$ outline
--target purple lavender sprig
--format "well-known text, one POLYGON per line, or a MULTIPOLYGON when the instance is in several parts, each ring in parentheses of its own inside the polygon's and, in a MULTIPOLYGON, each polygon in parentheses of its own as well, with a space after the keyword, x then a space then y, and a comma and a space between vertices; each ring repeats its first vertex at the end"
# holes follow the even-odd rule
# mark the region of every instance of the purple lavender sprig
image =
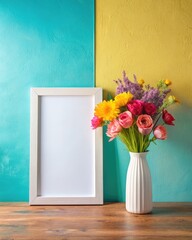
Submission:
POLYGON ((142 98, 141 99, 142 101, 147 102, 153 103, 158 109, 163 103, 164 97, 160 92, 158 89, 151 87, 149 89, 145 91, 142 98))
POLYGON ((163 81, 159 81, 157 88, 151 87, 150 85, 146 85, 143 89, 143 86, 142 85, 138 83, 137 78, 135 74, 133 75, 134 79, 134 82, 130 81, 128 77, 127 76, 125 71, 123 71, 123 79, 113 80, 116 82, 117 86, 116 90, 116 94, 119 94, 125 92, 129 92, 133 95, 133 99, 136 100, 143 100, 141 101, 146 102, 153 103, 157 108, 157 109, 161 107, 163 105, 165 98, 166 100, 167 94, 172 90, 170 89, 169 89, 163 81))
POLYGON ((134 82, 130 81, 126 75, 126 73, 127 72, 123 71, 123 80, 119 79, 118 80, 114 80, 118 86, 117 86, 116 90, 116 94, 119 94, 125 92, 129 92, 134 96, 133 99, 141 99, 144 93, 144 91, 142 87, 137 81, 136 75, 133 75, 134 79, 134 82))
POLYGON ((146 92, 145 90, 143 96, 141 99, 142 101, 147 102, 153 103, 157 108, 160 108, 163 104, 164 100, 165 100, 167 95, 171 90, 172 89, 167 89, 163 90, 156 88, 150 87, 149 84, 146 88, 146 92))

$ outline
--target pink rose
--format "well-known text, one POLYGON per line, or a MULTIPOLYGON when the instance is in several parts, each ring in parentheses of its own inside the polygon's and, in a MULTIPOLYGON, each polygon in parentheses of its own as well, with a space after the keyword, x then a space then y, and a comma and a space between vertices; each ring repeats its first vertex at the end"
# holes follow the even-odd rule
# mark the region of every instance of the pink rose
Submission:
POLYGON ((128 109, 132 114, 137 116, 141 114, 142 114, 143 110, 143 106, 144 102, 140 100, 133 100, 127 104, 128 109))
POLYGON ((121 125, 119 124, 118 120, 114 119, 113 121, 108 124, 108 126, 106 134, 109 138, 110 136, 110 140, 108 141, 112 141, 119 133, 122 129, 121 125))
POLYGON ((97 127, 101 127, 103 122, 103 120, 102 119, 97 117, 98 116, 94 116, 91 121, 91 125, 93 129, 96 129, 97 127))
POLYGON ((153 121, 150 115, 144 114, 139 116, 138 116, 136 124, 137 124, 139 132, 144 135, 148 135, 151 131, 153 127, 153 121))
POLYGON ((133 120, 132 113, 130 111, 126 111, 124 112, 119 115, 119 120, 118 118, 120 125, 124 128, 128 128, 133 124, 133 120))
POLYGON ((144 103, 144 109, 145 113, 151 116, 153 116, 157 111, 157 110, 156 106, 152 103, 146 103, 148 102, 144 103))
POLYGON ((163 110, 163 114, 162 117, 165 123, 169 125, 174 125, 173 121, 175 120, 173 116, 165 110, 163 110))
POLYGON ((156 139, 165 140, 167 137, 167 132, 165 127, 161 125, 157 126, 154 130, 154 135, 156 139))

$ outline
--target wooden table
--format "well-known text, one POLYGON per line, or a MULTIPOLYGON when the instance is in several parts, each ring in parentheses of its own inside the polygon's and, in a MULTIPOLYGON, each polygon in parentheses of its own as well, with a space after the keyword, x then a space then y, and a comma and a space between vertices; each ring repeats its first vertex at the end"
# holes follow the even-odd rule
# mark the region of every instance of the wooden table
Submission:
POLYGON ((116 240, 127 239, 148 239, 152 240, 165 239, 192 239, 192 203, 169 203, 154 204, 154 208, 152 214, 142 215, 136 215, 128 213, 125 209, 124 203, 109 203, 102 206, 30 206, 26 203, 0 203, 0 240, 65 240, 69 239, 80 240, 112 239, 116 240))

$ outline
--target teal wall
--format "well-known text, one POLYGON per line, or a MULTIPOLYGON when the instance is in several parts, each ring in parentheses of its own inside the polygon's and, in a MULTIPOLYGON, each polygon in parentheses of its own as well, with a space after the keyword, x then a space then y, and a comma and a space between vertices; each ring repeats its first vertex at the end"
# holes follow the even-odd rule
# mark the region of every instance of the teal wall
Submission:
POLYGON ((27 201, 29 192, 29 145, 30 107, 29 91, 30 87, 94 87, 94 0, 0 0, 0 201, 27 201))

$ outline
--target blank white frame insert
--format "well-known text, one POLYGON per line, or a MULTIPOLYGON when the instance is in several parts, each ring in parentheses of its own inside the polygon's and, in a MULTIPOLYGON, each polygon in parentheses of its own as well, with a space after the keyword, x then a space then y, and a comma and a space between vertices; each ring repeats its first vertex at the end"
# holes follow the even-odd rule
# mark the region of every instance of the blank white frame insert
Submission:
POLYGON ((102 127, 92 131, 90 124, 94 111, 94 106, 102 100, 102 88, 31 88, 31 124, 30 135, 31 139, 30 148, 30 205, 60 205, 103 204, 103 150, 102 127))

